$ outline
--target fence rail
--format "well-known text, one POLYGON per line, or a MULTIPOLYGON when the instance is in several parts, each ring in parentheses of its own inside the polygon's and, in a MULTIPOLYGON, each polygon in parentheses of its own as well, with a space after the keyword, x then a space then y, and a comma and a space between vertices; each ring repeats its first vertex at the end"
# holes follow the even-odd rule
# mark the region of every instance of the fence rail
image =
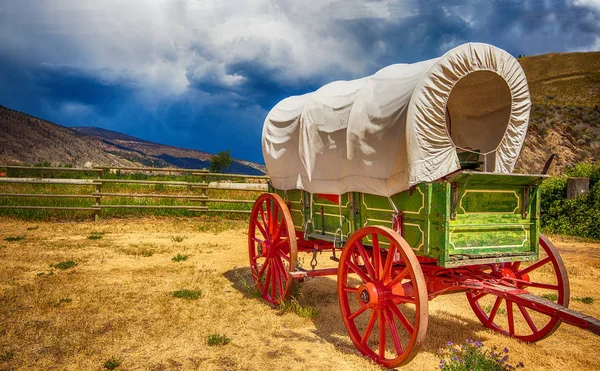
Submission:
POLYGON ((0 209, 92 211, 95 221, 99 219, 105 209, 161 209, 186 210, 196 213, 250 213, 248 206, 241 206, 241 209, 228 209, 222 208, 224 204, 248 205, 254 203, 254 198, 251 194, 245 199, 220 198, 213 194, 225 191, 244 192, 265 192, 268 188, 266 182, 270 179, 266 176, 255 176, 239 174, 229 174, 211 173, 207 170, 168 168, 99 167, 91 168, 35 167, 0 165, 0 170, 24 171, 27 177, 0 177, 0 187, 5 184, 18 189, 12 193, 0 189, 0 209), (122 175, 124 171, 133 172, 166 173, 171 176, 175 173, 183 174, 187 180, 121 179, 103 179, 109 174, 114 177, 115 171, 122 175), (32 201, 27 199, 92 200, 90 205, 59 206, 55 205, 31 205, 32 201), (94 174, 94 179, 68 179, 43 177, 49 172, 80 172, 86 174, 94 174), (61 192, 51 191, 47 193, 34 193, 21 189, 30 185, 62 186, 61 192), (149 201, 144 205, 144 199, 162 199, 166 202, 186 202, 186 204, 168 205, 153 204, 149 201), (162 193, 139 193, 139 187, 144 188, 149 186, 161 187, 162 193), (119 204, 113 204, 108 200, 117 198, 143 203, 129 204, 124 200, 119 204), (165 187, 178 187, 184 191, 176 194, 165 192, 165 187), (223 183, 224 179, 244 180, 251 183, 223 183), (112 188, 135 188, 136 192, 125 192, 121 189, 111 192, 112 188), (31 177, 34 172, 39 171, 40 177, 31 177), (79 187, 94 187, 89 190, 83 190, 79 187), (19 200, 18 205, 13 204, 15 199, 19 200), (7 200, 12 200, 11 204, 7 205, 7 200), (187 175, 193 176, 192 182, 187 175))

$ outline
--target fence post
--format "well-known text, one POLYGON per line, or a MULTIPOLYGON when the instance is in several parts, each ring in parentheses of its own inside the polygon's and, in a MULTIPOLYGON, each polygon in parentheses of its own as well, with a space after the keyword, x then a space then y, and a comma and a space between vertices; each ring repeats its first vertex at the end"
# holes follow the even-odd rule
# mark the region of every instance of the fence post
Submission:
POLYGON ((100 210, 101 200, 102 184, 103 183, 99 182, 96 185, 96 190, 94 195, 95 197, 95 205, 98 209, 97 208, 94 212, 94 222, 98 222, 100 218, 101 208, 100 210))
MULTIPOLYGON (((207 191, 208 184, 207 177, 206 173, 202 173, 201 179, 202 179, 203 186, 202 191, 202 197, 203 199, 207 199, 208 198, 207 191)), ((206 201, 205 200, 201 201, 201 207, 206 207, 207 205, 206 201)))

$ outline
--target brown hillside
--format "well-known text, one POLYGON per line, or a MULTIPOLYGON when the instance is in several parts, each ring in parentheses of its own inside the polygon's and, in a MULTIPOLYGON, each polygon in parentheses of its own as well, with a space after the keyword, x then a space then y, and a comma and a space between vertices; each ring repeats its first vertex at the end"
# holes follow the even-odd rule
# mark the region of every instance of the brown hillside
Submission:
POLYGON ((132 162, 106 152, 99 148, 91 145, 89 141, 80 137, 74 130, 0 106, 0 164, 31 164, 48 161, 55 165, 70 164, 77 167, 83 167, 86 163, 97 164, 103 164, 113 166, 139 166, 140 164, 132 162))
POLYGON ((516 167, 517 172, 532 173, 539 172, 542 168, 545 160, 553 153, 558 154, 558 158, 550 169, 552 174, 560 173, 567 166, 581 161, 594 162, 600 161, 600 52, 588 53, 557 53, 521 58, 519 59, 527 76, 533 104, 528 135, 516 167))

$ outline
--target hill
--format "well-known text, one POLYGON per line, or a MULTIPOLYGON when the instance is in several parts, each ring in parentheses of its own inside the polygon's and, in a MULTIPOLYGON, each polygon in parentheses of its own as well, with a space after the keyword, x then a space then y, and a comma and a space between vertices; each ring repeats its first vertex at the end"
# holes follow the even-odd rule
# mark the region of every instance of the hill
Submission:
MULTIPOLYGON (((208 168, 213 155, 202 151, 174 147, 151 142, 124 134, 99 128, 83 127, 69 128, 0 106, 0 164, 32 164, 47 161, 54 165, 70 164, 77 167, 82 167, 91 164, 95 166, 118 166, 135 167, 150 166, 155 167, 208 168)), ((253 175, 262 175, 265 169, 264 165, 242 160, 235 159, 226 172, 253 175)))
POLYGON ((564 167, 581 161, 592 162, 600 162, 600 52, 588 52, 586 53, 556 53, 518 58, 527 76, 533 104, 528 135, 515 170, 521 172, 540 172, 544 162, 552 153, 558 154, 558 158, 551 168, 551 174, 561 173, 564 167))

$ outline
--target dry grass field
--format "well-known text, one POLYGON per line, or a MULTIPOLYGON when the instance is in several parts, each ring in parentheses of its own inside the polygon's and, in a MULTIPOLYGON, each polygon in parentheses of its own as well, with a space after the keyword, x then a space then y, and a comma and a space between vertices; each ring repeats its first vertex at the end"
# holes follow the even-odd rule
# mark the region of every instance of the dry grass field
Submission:
MULTIPOLYGON (((172 218, 110 219, 95 223, 42 223, 0 218, 0 369, 79 370, 103 370, 108 359, 120 360, 117 370, 375 370, 382 369, 358 354, 346 333, 338 308, 335 278, 315 278, 303 284, 297 296, 304 309, 300 315, 292 310, 273 308, 253 295, 248 268, 246 222, 172 218), (227 345, 210 346, 207 341, 209 335, 222 335, 232 340, 227 345), (198 294, 197 300, 174 297, 173 292, 186 289, 198 294)), ((495 334, 483 328, 470 309, 463 293, 438 298, 430 303, 429 331, 421 353, 404 370, 433 370, 438 368, 437 350, 449 341, 464 343, 466 339, 481 340, 487 346, 508 347, 512 364, 523 361, 528 370, 596 370, 600 368, 600 351, 597 337, 577 328, 564 325, 551 337, 536 344, 527 344, 495 334)), ((597 299, 591 305, 572 300, 570 307, 600 318, 600 244, 553 237, 568 267, 572 298, 591 297, 597 299)))

